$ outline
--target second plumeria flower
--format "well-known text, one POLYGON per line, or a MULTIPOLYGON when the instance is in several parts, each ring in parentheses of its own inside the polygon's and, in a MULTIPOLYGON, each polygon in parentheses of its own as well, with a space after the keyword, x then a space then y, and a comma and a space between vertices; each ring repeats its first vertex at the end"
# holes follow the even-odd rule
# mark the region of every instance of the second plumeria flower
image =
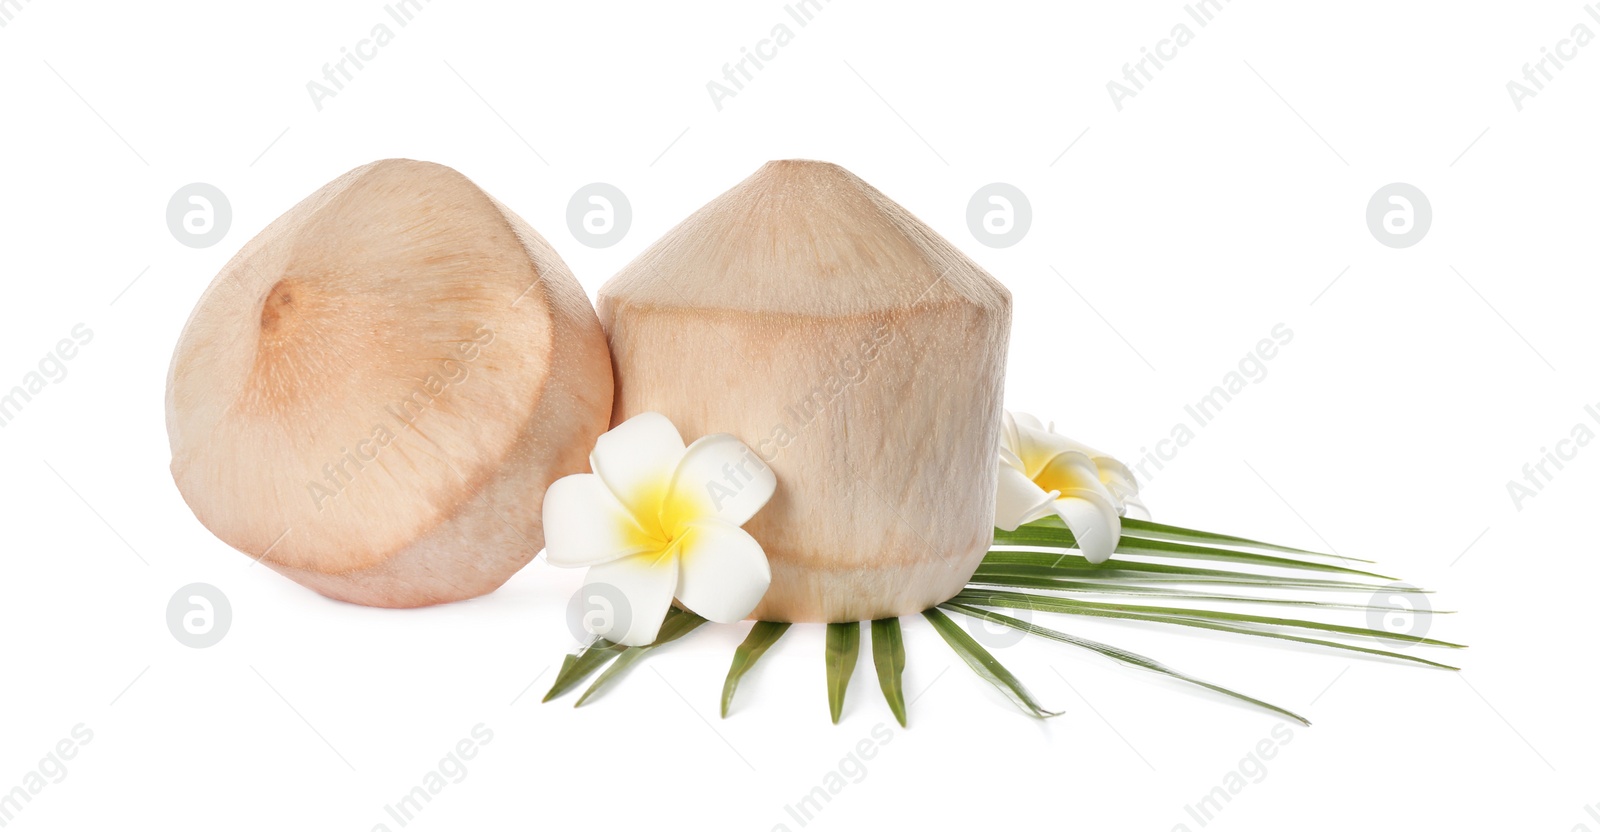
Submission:
POLYGON ((1056 514, 1072 532, 1085 559, 1098 564, 1108 559, 1120 541, 1121 519, 1124 515, 1144 519, 1148 516, 1137 494, 1137 482, 1126 466, 1112 457, 1059 434, 1028 413, 1004 413, 995 517, 995 526, 1010 532, 1023 524, 1056 514))
POLYGON ((777 487, 774 473, 753 450, 731 434, 709 434, 686 446, 673 422, 659 413, 647 412, 627 420, 599 437, 590 458, 591 473, 563 477, 547 489, 542 510, 548 561, 559 567, 589 567, 584 591, 607 586, 626 600, 626 608, 603 620, 585 620, 585 626, 596 635, 629 647, 653 643, 673 600, 709 620, 725 624, 743 619, 759 604, 772 579, 762 546, 740 527, 767 503, 777 487))

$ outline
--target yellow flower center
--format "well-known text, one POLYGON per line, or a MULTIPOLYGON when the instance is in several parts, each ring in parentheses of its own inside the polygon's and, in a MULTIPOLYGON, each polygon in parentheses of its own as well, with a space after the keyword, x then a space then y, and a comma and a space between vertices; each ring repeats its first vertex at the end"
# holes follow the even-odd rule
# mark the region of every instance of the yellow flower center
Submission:
POLYGON ((1031 458, 1023 460, 1026 472, 1033 472, 1030 477, 1038 487, 1046 491, 1056 491, 1066 494, 1078 489, 1093 489, 1095 482, 1099 480, 1097 465, 1093 474, 1084 470, 1082 466, 1077 464, 1051 463, 1056 461, 1057 454, 1035 454, 1031 458))
POLYGON ((1040 488, 1046 491, 1057 491, 1065 493, 1078 485, 1070 476, 1061 476, 1059 471, 1054 469, 1047 469, 1042 471, 1034 479, 1035 484, 1040 488))
POLYGON ((649 483, 642 488, 634 505, 646 507, 636 519, 641 529, 632 532, 637 538, 629 542, 658 554, 664 554, 681 545, 691 523, 711 514, 709 502, 688 489, 671 490, 668 476, 649 483), (656 507, 652 512, 649 507, 656 507))

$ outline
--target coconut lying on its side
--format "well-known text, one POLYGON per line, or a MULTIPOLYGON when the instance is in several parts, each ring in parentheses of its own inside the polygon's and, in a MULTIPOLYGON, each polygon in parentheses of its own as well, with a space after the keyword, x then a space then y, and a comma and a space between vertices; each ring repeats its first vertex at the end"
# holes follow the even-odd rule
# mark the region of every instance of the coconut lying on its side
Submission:
POLYGON ((167 382, 167 421, 176 485, 200 521, 227 544, 327 596, 363 604, 403 608, 468 598, 494 590, 544 546, 539 506, 550 482, 587 469, 586 454, 608 423, 614 387, 607 346, 593 309, 579 284, 549 244, 526 223, 450 167, 407 160, 384 160, 353 170, 311 195, 267 227, 227 264, 201 298, 178 341, 167 382))

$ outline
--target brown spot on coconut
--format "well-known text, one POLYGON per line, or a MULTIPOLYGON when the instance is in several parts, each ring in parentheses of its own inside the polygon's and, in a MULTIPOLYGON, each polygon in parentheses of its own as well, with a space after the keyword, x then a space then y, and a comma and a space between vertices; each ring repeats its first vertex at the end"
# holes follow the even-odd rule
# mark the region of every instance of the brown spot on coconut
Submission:
POLYGON ((779 479, 776 495, 744 528, 762 544, 772 567, 772 584, 751 618, 780 621, 854 621, 919 613, 962 590, 992 542, 1003 377, 1010 322, 1010 295, 1002 285, 902 207, 841 167, 811 160, 770 163, 686 219, 611 279, 599 293, 599 313, 610 343, 617 382, 613 425, 644 411, 663 412, 688 436, 732 432, 768 461, 779 479))
POLYGON ((522 220, 450 167, 407 160, 385 160, 354 169, 303 200, 257 235, 226 265, 203 295, 178 340, 167 382, 167 419, 175 483, 198 519, 223 541, 294 580, 333 598, 376 606, 409 607, 473 597, 496 589, 543 547, 540 507, 546 486, 561 476, 587 470, 586 454, 607 424, 613 398, 611 370, 603 334, 584 291, 549 244, 522 220))

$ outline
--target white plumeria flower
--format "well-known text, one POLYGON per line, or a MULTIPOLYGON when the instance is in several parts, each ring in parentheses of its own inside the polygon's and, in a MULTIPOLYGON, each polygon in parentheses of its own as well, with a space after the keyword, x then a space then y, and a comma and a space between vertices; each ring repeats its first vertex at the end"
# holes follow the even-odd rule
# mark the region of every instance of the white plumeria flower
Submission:
POLYGON ((1149 517, 1137 494, 1137 482, 1127 467, 1114 458, 1058 434, 1030 414, 1008 412, 1004 415, 994 525, 1006 531, 1053 514, 1058 515, 1071 531, 1086 559, 1095 564, 1107 561, 1120 540, 1122 515, 1144 519, 1149 517))
POLYGON ((731 434, 712 434, 686 445, 670 419, 658 413, 647 412, 631 418, 599 437, 589 460, 592 473, 567 476, 550 485, 542 509, 548 561, 559 567, 589 567, 584 592, 601 585, 616 589, 628 603, 622 614, 603 620, 585 619, 585 627, 592 633, 623 645, 642 646, 654 641, 673 600, 709 620, 726 624, 745 618, 763 598, 772 578, 761 544, 740 527, 768 502, 776 487, 775 475, 756 453, 731 434))

